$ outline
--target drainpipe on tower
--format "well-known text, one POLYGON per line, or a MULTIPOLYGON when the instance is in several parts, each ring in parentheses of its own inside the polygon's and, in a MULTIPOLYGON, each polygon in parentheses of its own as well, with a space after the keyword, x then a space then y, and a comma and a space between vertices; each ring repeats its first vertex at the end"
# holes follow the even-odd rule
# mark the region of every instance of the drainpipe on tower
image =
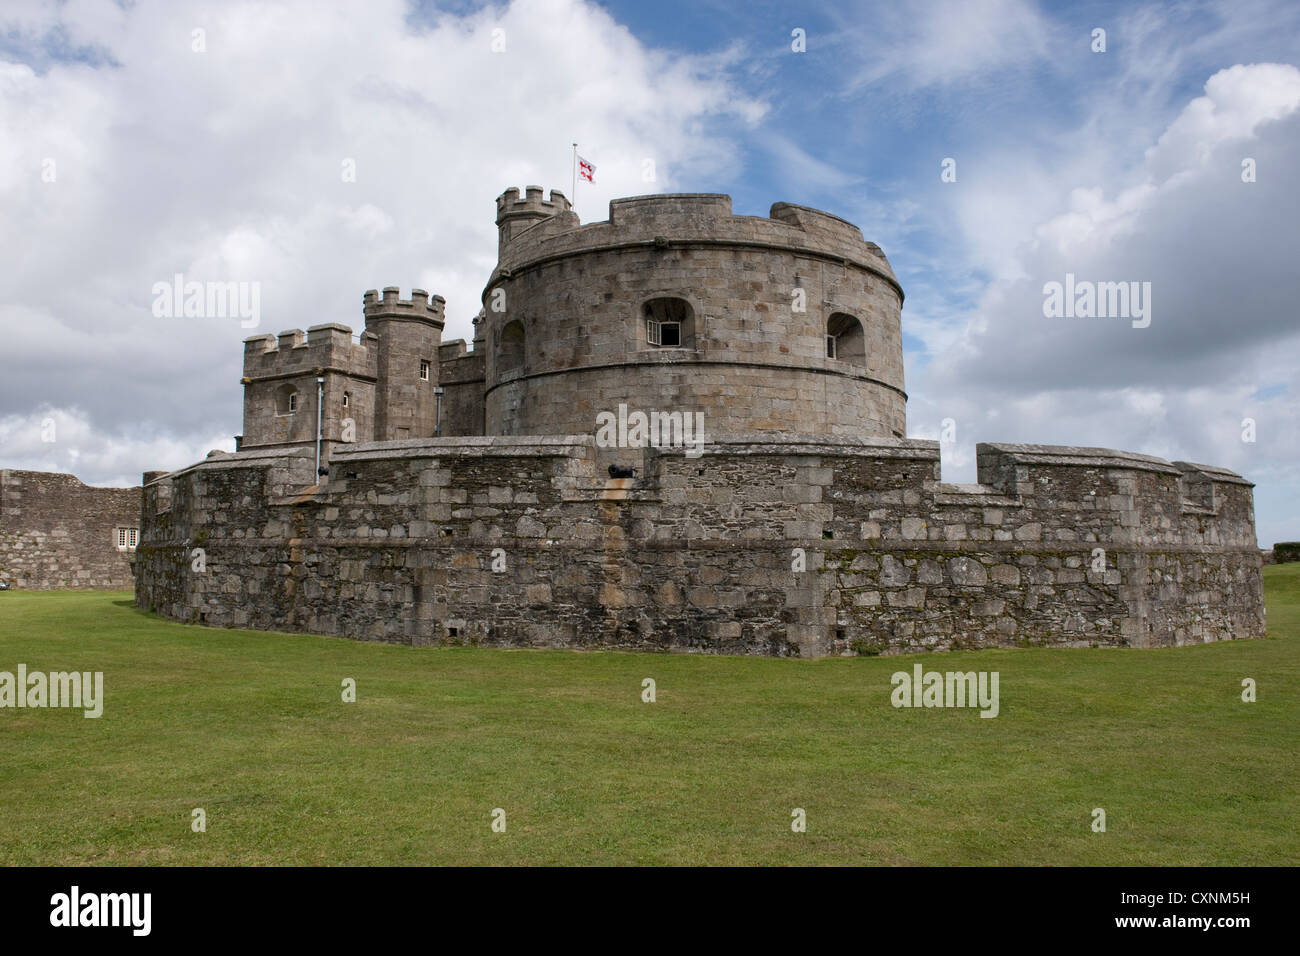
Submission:
POLYGON ((317 401, 316 450, 316 473, 318 480, 323 474, 321 466, 321 450, 323 415, 323 385, 325 380, 323 376, 318 376, 316 380, 318 388, 317 401))

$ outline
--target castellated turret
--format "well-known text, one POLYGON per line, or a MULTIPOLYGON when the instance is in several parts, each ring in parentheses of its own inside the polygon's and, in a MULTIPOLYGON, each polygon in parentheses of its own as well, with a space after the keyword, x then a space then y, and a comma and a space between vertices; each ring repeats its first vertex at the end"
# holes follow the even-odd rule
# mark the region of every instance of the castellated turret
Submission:
POLYGON ((318 425, 317 395, 321 395, 319 422, 323 462, 328 462, 333 448, 340 443, 432 437, 437 427, 437 388, 444 299, 415 288, 409 300, 400 300, 398 287, 387 287, 382 294, 372 289, 364 294, 365 331, 355 343, 351 327, 333 323, 286 331, 277 336, 266 334, 246 338, 244 360, 244 431, 237 444, 242 449, 315 445, 318 425))
MULTIPOLYGON (((559 190, 551 190, 549 200, 544 200, 542 186, 527 186, 522 200, 518 188, 512 186, 496 199, 497 209, 496 222, 499 234, 499 257, 511 240, 541 220, 564 214, 571 214, 571 203, 559 190)), ((575 213, 572 217, 572 225, 578 225, 575 213)))
POLYGON ((366 333, 376 337, 376 406, 374 420, 374 437, 380 441, 432 437, 437 426, 437 399, 439 346, 444 325, 444 298, 415 288, 409 300, 400 300, 397 287, 385 287, 382 297, 372 289, 364 295, 366 333))

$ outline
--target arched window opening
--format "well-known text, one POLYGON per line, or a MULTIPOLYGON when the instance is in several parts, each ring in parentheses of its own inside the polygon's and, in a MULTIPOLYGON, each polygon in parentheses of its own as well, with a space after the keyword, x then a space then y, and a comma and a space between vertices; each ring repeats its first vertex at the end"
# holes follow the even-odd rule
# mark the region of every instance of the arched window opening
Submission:
POLYGON ((522 322, 515 320, 506 324, 501 331, 497 363, 497 371, 499 375, 523 369, 525 352, 525 332, 522 322))
POLYGON ((662 297, 647 301, 643 307, 645 343, 649 347, 666 348, 694 348, 695 336, 694 311, 686 300, 672 297, 662 297))
POLYGON ((864 328, 858 319, 845 313, 834 313, 828 320, 826 328, 826 357, 835 360, 863 367, 867 366, 864 328))
POLYGON ((296 413, 299 401, 297 389, 291 385, 283 385, 277 391, 276 412, 280 415, 288 415, 296 413))

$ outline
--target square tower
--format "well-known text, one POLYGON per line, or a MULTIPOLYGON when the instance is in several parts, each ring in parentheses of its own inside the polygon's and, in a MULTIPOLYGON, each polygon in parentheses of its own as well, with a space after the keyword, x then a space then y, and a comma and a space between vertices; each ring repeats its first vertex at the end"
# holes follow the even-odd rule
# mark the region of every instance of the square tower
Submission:
POLYGON ((385 287, 382 296, 373 289, 364 294, 365 327, 367 336, 373 336, 376 344, 376 389, 373 439, 379 441, 434 437, 438 417, 439 351, 444 321, 444 298, 436 295, 431 298, 425 290, 413 288, 410 300, 400 300, 398 287, 385 287))

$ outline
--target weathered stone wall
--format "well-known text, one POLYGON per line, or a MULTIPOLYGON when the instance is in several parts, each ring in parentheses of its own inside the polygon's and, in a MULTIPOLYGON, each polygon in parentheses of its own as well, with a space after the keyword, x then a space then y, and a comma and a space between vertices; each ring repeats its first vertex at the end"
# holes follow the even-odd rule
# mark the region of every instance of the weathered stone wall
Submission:
POLYGON ((482 351, 467 352, 463 339, 442 344, 439 351, 439 381, 444 389, 442 413, 442 437, 484 435, 484 355, 482 351))
MULTIPOLYGON (((425 290, 413 289, 410 300, 400 300, 398 287, 386 287, 381 296, 372 289, 363 298, 367 334, 373 333, 377 342, 376 357, 377 380, 373 438, 380 441, 433 436, 436 424, 436 399, 434 390, 438 385, 438 354, 444 322, 444 299, 436 294, 432 299, 425 290), (428 362, 427 377, 420 378, 420 365, 428 362)), ((358 440, 365 440, 359 433, 358 440)))
MULTIPOLYGON (((430 437, 434 433, 444 299, 414 288, 409 300, 401 300, 397 287, 386 287, 382 294, 370 289, 362 299, 366 326, 359 343, 353 341, 351 327, 333 323, 283 331, 277 336, 262 334, 244 340, 244 422, 239 449, 315 446, 318 421, 318 377, 322 379, 319 423, 322 441, 322 461, 328 462, 334 444, 402 437, 430 437), (286 388, 296 391, 297 407, 291 412, 283 401, 286 388), (421 361, 429 363, 427 378, 420 378, 421 361)), ((462 387, 458 380, 457 396, 460 404, 462 387)), ((478 388, 481 405, 481 373, 478 388)))
POLYGON ((341 440, 343 418, 353 419, 357 436, 369 439, 373 434, 376 403, 376 365, 377 337, 369 336, 361 344, 353 343, 351 328, 337 324, 325 324, 309 328, 306 333, 296 329, 283 332, 277 337, 267 334, 246 338, 244 357, 244 417, 240 448, 310 443, 315 442, 317 419, 317 376, 324 377, 322 431, 325 442, 341 440), (288 413, 280 399, 283 388, 295 389, 299 400, 296 412, 288 413), (344 408, 344 393, 349 399, 344 408))
POLYGON ((130 552, 117 550, 117 529, 139 527, 141 488, 105 488, 86 486, 73 475, 15 470, 0 470, 0 580, 17 589, 129 589, 133 584, 130 552))
POLYGON ((980 445, 978 486, 941 483, 937 442, 891 439, 851 439, 768 434, 716 439, 698 459, 676 450, 649 451, 641 478, 612 480, 599 471, 591 438, 529 436, 374 443, 338 449, 328 485, 307 495, 311 460, 240 455, 205 462, 144 486, 144 534, 137 561, 137 603, 171 617, 220 625, 297 630, 414 644, 469 643, 511 646, 614 647, 801 656, 1020 645, 1155 646, 1261 636, 1265 626, 1250 485, 1231 472, 1107 450, 1017 445, 980 445), (196 545, 205 550, 206 572, 191 570, 196 545))
MULTIPOLYGON (((729 196, 708 194, 640 197, 611 201, 609 221, 581 226, 573 212, 562 211, 503 237, 501 260, 484 292, 486 352, 486 432, 493 435, 572 434, 591 432, 598 412, 616 410, 621 402, 634 409, 701 412, 710 435, 792 431, 816 435, 900 437, 906 433, 900 317, 902 292, 880 248, 864 240, 857 227, 826 213, 779 202, 768 218, 732 215, 729 196), (643 309, 649 299, 678 298, 690 305, 691 338, 679 348, 662 348, 648 342, 643 309), (857 318, 862 330, 861 357, 826 357, 827 322, 837 312, 857 318), (504 360, 507 327, 523 323, 523 363, 504 360)), ((508 194, 499 203, 499 210, 513 210, 508 194)))

